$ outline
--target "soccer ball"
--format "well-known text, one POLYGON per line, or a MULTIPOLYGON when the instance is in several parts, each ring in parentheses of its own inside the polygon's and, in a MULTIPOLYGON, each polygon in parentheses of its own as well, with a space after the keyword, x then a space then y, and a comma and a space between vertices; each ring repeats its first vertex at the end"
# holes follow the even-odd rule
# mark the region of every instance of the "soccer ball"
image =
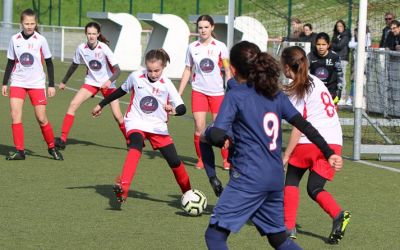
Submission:
POLYGON ((191 189, 193 190, 189 190, 182 195, 181 201, 181 205, 183 209, 188 215, 195 216, 199 216, 207 206, 207 199, 203 192, 200 191, 196 189, 191 189))

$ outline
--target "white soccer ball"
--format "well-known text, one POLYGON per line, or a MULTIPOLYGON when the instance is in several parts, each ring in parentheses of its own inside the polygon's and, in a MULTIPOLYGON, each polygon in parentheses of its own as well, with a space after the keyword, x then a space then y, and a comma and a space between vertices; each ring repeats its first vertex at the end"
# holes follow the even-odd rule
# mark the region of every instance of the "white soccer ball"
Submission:
POLYGON ((199 216, 206 209, 207 205, 207 199, 203 192, 200 191, 196 189, 191 189, 193 190, 189 190, 182 195, 181 201, 181 205, 184 211, 188 214, 192 216, 199 216))

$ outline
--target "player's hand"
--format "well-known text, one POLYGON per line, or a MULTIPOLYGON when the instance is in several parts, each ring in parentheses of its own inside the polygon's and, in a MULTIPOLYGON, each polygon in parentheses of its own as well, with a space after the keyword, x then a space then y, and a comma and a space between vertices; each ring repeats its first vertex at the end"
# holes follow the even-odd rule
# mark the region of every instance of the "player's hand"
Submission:
POLYGON ((100 105, 96 105, 94 109, 92 111, 92 115, 93 117, 97 117, 101 115, 102 111, 102 109, 100 105))
POLYGON ((3 85, 2 88, 2 95, 4 96, 8 96, 8 92, 7 89, 8 91, 8 86, 7 85, 3 85))
POLYGON ((343 160, 341 156, 334 154, 333 155, 332 154, 328 160, 329 164, 336 170, 334 171, 340 171, 343 166, 343 160))
POLYGON ((59 88, 60 90, 64 90, 66 86, 66 84, 62 82, 59 83, 59 88))
POLYGON ((215 176, 214 177, 210 177, 209 180, 210 183, 216 196, 219 197, 221 194, 223 190, 222 184, 220 180, 215 176))
POLYGON ((103 84, 101 87, 101 89, 108 89, 110 87, 111 83, 111 82, 112 81, 108 80, 104 83, 103 84))
POLYGON ((175 110, 172 105, 168 104, 167 103, 164 107, 165 111, 170 115, 174 115, 176 114, 175 110))
POLYGON ((282 159, 283 163, 283 166, 286 166, 288 162, 289 158, 289 156, 285 154, 284 154, 282 159))
POLYGON ((47 89, 48 95, 50 97, 54 97, 56 95, 56 91, 55 87, 48 87, 48 91, 47 89))

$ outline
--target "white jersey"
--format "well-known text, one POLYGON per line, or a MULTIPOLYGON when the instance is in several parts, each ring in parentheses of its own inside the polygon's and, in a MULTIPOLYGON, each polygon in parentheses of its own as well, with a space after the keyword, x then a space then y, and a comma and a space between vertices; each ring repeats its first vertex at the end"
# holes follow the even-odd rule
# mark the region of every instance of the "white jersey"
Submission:
MULTIPOLYGON (((75 64, 79 64, 82 62, 86 65, 87 69, 87 74, 85 78, 85 84, 91 85, 97 87, 102 87, 103 83, 110 79, 113 74, 112 69, 117 63, 113 53, 109 47, 105 43, 98 41, 97 45, 93 50, 88 46, 86 42, 79 45, 74 56, 73 61, 75 64)), ((110 88, 115 88, 115 81, 111 84, 110 88)))
MULTIPOLYGON (((342 145, 342 131, 338 116, 331 96, 327 88, 322 81, 313 75, 308 75, 312 78, 313 85, 311 92, 306 94, 303 100, 298 100, 292 96, 289 99, 298 111, 302 114, 304 118, 314 126, 325 140, 330 144, 342 145)), ((303 133, 299 141, 300 144, 307 144, 311 143, 303 133)))
POLYGON ((126 92, 131 92, 131 99, 124 119, 127 132, 128 131, 135 129, 156 134, 167 135, 169 134, 167 125, 168 115, 164 108, 165 104, 170 104, 175 108, 184 103, 181 97, 178 93, 173 83, 163 75, 157 82, 149 82, 146 71, 138 71, 130 74, 126 81, 122 84, 121 88, 126 92))
POLYGON ((225 44, 217 40, 213 39, 208 45, 201 44, 198 40, 190 44, 187 50, 186 59, 186 66, 193 67, 192 84, 192 89, 194 90, 210 96, 217 96, 224 95, 223 81, 221 69, 223 64, 222 63, 223 59, 228 59, 229 57, 228 50, 225 44))
POLYGON ((41 89, 45 88, 46 76, 43 69, 43 60, 52 57, 47 41, 43 36, 36 32, 26 40, 20 33, 13 35, 8 46, 7 57, 12 60, 15 60, 15 65, 11 75, 10 82, 11 82, 10 86, 21 87, 26 88, 41 89))

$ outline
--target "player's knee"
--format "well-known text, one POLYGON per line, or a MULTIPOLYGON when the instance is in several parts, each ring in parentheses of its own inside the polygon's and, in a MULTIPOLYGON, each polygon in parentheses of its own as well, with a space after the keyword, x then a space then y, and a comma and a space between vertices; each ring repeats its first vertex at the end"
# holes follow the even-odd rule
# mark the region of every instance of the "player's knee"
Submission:
POLYGON ((128 148, 131 149, 135 149, 141 152, 143 148, 143 144, 144 140, 142 135, 139 133, 131 133, 129 136, 129 141, 128 148))
POLYGON ((267 238, 269 243, 273 248, 277 249, 280 245, 286 241, 287 237, 287 235, 285 231, 281 231, 283 232, 267 234, 267 238))
POLYGON ((215 225, 210 225, 207 229, 205 234, 205 238, 208 249, 213 250, 213 249, 217 250, 223 250, 228 249, 226 242, 229 235, 229 231, 225 229, 219 227, 215 225))
POLYGON ((311 199, 316 200, 317 195, 324 190, 322 186, 316 185, 309 185, 308 183, 307 188, 307 192, 311 199))
POLYGON ((177 154, 174 144, 171 144, 160 149, 160 151, 170 167, 173 168, 179 167, 181 165, 181 161, 177 154))

